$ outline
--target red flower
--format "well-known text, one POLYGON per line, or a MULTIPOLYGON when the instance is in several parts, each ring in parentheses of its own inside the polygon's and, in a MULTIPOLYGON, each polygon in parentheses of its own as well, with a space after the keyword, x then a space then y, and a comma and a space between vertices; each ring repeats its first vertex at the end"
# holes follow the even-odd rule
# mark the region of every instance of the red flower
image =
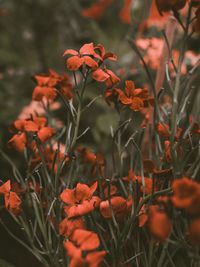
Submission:
POLYGON ((117 57, 114 53, 110 52, 106 52, 104 46, 101 44, 97 44, 99 45, 95 46, 95 49, 98 50, 103 61, 107 59, 114 61, 118 60, 117 59, 117 57))
POLYGON ((96 69, 98 68, 98 64, 93 58, 99 59, 102 60, 100 56, 95 52, 93 43, 88 43, 90 44, 84 44, 80 49, 78 53, 76 50, 71 49, 67 49, 64 53, 63 55, 72 55, 66 60, 67 66, 67 68, 72 71, 76 71, 77 70, 84 64, 90 68, 92 69, 96 69))
POLYGON ((4 183, 4 184, 0 186, 0 194, 4 194, 9 193, 11 189, 11 184, 9 179, 8 181, 4 183))
POLYGON ((140 111, 144 108, 145 104, 145 103, 148 99, 148 93, 147 89, 139 89, 141 88, 135 89, 135 86, 133 82, 129 80, 128 80, 124 83, 126 84, 125 91, 124 93, 122 90, 116 88, 115 90, 118 94, 118 96, 119 100, 122 104, 127 105, 134 111, 140 111))
POLYGON ((105 11, 105 10, 107 7, 108 6, 112 3, 112 0, 101 0, 98 2, 93 4, 88 8, 83 9, 81 13, 83 17, 96 19, 100 19, 103 15, 105 11))
POLYGON ((65 210, 68 216, 68 218, 73 218, 75 217, 84 215, 94 210, 99 201, 99 198, 94 196, 93 195, 97 187, 97 182, 96 182, 90 187, 85 184, 82 184, 78 183, 75 189, 66 189, 61 193, 60 197, 62 201, 66 204, 65 210))
POLYGON ((148 216, 148 228, 150 232, 157 240, 161 241, 165 241, 170 234, 172 230, 172 224, 168 216, 164 211, 160 211, 158 206, 154 205, 149 207, 148 216))
POLYGON ((100 82, 105 82, 107 88, 111 88, 118 83, 119 83, 120 79, 110 70, 105 67, 102 69, 99 68, 95 70, 92 73, 92 78, 97 81, 100 82))
POLYGON ((141 192, 145 192, 147 194, 151 194, 152 192, 152 185, 153 187, 152 179, 147 177, 144 177, 144 186, 142 183, 142 177, 140 176, 136 176, 133 171, 134 170, 129 170, 128 175, 127 177, 124 177, 124 180, 126 180, 134 182, 138 181, 136 182, 139 184, 141 192))
POLYGON ((99 247, 100 243, 99 239, 96 233, 85 230, 80 229, 76 229, 70 238, 71 241, 64 241, 64 247, 67 251, 67 253, 71 259, 69 267, 74 267, 78 266, 83 267, 89 266, 90 267, 98 267, 106 253, 105 251, 93 251, 99 247), (84 254, 82 253, 84 250, 84 254))
POLYGON ((32 132, 37 134, 37 135, 41 142, 44 142, 51 138, 54 134, 54 129, 50 127, 46 127, 47 120, 43 117, 34 117, 31 119, 20 119, 15 121, 12 126, 12 131, 17 131, 17 135, 16 133, 9 141, 8 144, 13 147, 17 150, 21 152, 23 151, 25 147, 29 145, 31 147, 34 148, 35 144, 34 141, 29 144, 27 138, 27 134, 32 132))
POLYGON ((6 182, 1 186, 0 187, 0 194, 2 194, 4 195, 5 205, 6 209, 10 211, 12 213, 16 215, 20 213, 21 211, 21 200, 19 196, 14 192, 11 191, 11 184, 9 179, 7 182, 6 182))
POLYGON ((121 21, 126 24, 131 24, 131 10, 132 0, 124 0, 124 4, 123 7, 120 12, 119 16, 121 21))
POLYGON ((97 173, 97 168, 102 176, 103 176, 104 171, 105 167, 105 160, 102 154, 93 152, 87 148, 83 147, 78 147, 77 150, 77 152, 81 153, 81 155, 83 158, 83 163, 87 163, 92 165, 92 169, 91 172, 93 177, 95 177, 97 173))
POLYGON ((66 218, 64 219, 63 219, 59 225, 59 233, 64 236, 70 237, 75 230, 78 229, 85 229, 85 225, 83 220, 82 218, 70 219, 66 218))
POLYGON ((5 194, 4 196, 5 200, 5 207, 12 213, 16 215, 20 213, 21 212, 21 208, 20 206, 21 204, 21 200, 19 196, 14 192, 10 191, 10 192, 5 194))
POLYGON ((49 73, 46 75, 38 75, 34 76, 35 80, 37 81, 37 85, 34 89, 32 96, 32 99, 36 101, 42 101, 44 97, 48 100, 53 100, 56 98, 57 94, 56 90, 56 86, 60 89, 61 93, 68 99, 70 99, 73 97, 72 90, 72 85, 69 81, 69 77, 66 73, 62 76, 61 77, 58 73, 51 69, 49 69, 49 73))
POLYGON ((36 101, 41 101, 44 97, 49 100, 53 100, 55 99, 57 95, 55 87, 60 80, 61 78, 56 72, 50 69, 48 75, 38 75, 34 76, 34 77, 38 84, 37 85, 34 89, 32 96, 32 99, 36 101))
POLYGON ((173 204, 176 208, 185 209, 187 213, 194 215, 196 215, 200 214, 200 204, 199 206, 200 198, 200 184, 186 177, 173 181, 172 188, 174 192, 174 194, 171 198, 171 200, 173 204))
POLYGON ((103 217, 107 219, 113 218, 112 217, 112 213, 113 211, 113 215, 117 218, 121 218, 126 214, 127 210, 127 200, 122 197, 118 196, 110 198, 112 199, 103 201, 100 204, 100 212, 103 217))

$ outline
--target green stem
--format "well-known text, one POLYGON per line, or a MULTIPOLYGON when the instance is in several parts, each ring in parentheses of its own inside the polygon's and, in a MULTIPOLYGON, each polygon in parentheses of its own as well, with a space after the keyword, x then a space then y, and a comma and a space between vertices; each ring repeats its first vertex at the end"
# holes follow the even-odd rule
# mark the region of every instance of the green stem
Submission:
POLYGON ((178 64, 174 90, 172 107, 171 122, 170 144, 170 145, 173 162, 175 172, 175 176, 177 176, 179 174, 177 170, 177 165, 178 167, 177 161, 176 150, 174 149, 176 130, 177 132, 177 122, 178 102, 178 98, 180 87, 181 69, 184 58, 185 51, 186 47, 186 42, 188 34, 190 17, 191 15, 191 11, 192 7, 190 3, 186 25, 183 38, 182 47, 180 53, 178 64))

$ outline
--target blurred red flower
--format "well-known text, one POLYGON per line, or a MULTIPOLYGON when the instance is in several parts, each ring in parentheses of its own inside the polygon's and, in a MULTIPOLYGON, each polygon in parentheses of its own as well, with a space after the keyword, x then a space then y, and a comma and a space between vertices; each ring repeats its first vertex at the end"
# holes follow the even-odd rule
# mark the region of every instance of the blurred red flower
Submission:
POLYGON ((199 206, 200 198, 200 184, 195 181, 190 179, 187 177, 183 177, 183 178, 175 180, 172 185, 173 193, 174 191, 173 197, 172 195, 171 200, 173 204, 176 208, 185 209, 187 213, 194 215, 196 215, 200 214, 200 204, 199 206))
POLYGON ((127 24, 131 24, 131 7, 133 0, 124 0, 124 3, 119 15, 120 20, 124 23, 127 24))
POLYGON ((165 241, 170 234, 172 230, 172 225, 171 221, 168 216, 164 211, 159 210, 159 208, 157 205, 153 205, 149 207, 148 212, 148 228, 151 234, 159 241, 165 241))
POLYGON ((113 218, 112 217, 112 213, 113 211, 113 215, 118 219, 122 218, 127 212, 127 200, 122 197, 118 196, 114 196, 109 200, 101 201, 100 206, 100 212, 103 217, 107 219, 113 218))
POLYGON ((93 3, 90 7, 83 9, 81 13, 83 17, 96 19, 98 19, 96 20, 101 19, 104 14, 105 10, 112 2, 112 0, 99 0, 99 2, 95 3, 93 3))

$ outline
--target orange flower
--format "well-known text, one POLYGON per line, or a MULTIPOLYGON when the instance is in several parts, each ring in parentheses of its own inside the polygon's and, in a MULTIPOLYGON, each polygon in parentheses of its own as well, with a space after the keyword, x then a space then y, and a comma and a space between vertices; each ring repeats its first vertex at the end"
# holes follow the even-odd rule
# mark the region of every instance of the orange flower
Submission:
POLYGON ((53 100, 56 98, 57 94, 55 88, 60 79, 60 76, 54 71, 50 69, 49 70, 49 74, 47 75, 38 75, 34 76, 34 77, 37 82, 37 86, 35 87, 32 95, 32 99, 36 101, 41 101, 44 97, 49 100, 53 100))
POLYGON ((100 0, 100 1, 91 5, 90 7, 83 9, 81 13, 83 17, 97 19, 101 19, 104 13, 106 8, 112 3, 112 0, 100 0))
POLYGON ((21 206, 20 208, 21 202, 21 200, 19 196, 14 192, 10 191, 10 192, 4 195, 5 201, 5 207, 12 213, 16 215, 20 213, 21 211, 21 206))
POLYGON ((64 248, 66 249, 67 253, 71 259, 69 267, 73 267, 77 266, 84 267, 88 266, 89 267, 98 267, 106 253, 105 251, 93 251, 99 247, 100 243, 99 239, 96 233, 89 231, 81 229, 76 229, 78 230, 75 230, 70 238, 70 241, 64 241, 64 248))
POLYGON ((14 131, 19 131, 9 140, 8 144, 13 147, 17 150, 21 152, 23 151, 25 147, 29 145, 29 146, 33 148, 35 143, 34 141, 29 144, 28 142, 27 135, 29 133, 36 133, 41 142, 45 142, 53 136, 55 132, 53 128, 45 126, 47 122, 46 118, 42 117, 34 117, 31 119, 20 119, 15 121, 12 126, 11 130, 14 131))
POLYGON ((78 229, 85 229, 85 225, 83 219, 81 218, 71 219, 65 218, 60 222, 59 227, 59 231, 60 235, 61 235, 65 236, 70 237, 75 230, 78 229))
POLYGON ((189 232, 188 230, 189 236, 189 238, 192 244, 196 245, 200 245, 200 218, 196 218, 194 219, 193 219, 189 227, 189 232))
POLYGON ((135 86, 133 82, 129 80, 128 80, 124 83, 126 84, 125 91, 124 93, 122 90, 115 88, 115 90, 118 94, 119 100, 122 104, 127 105, 134 111, 140 111, 144 108, 145 104, 145 103, 148 99, 148 93, 147 89, 139 89, 141 88, 135 89, 135 86))
POLYGON ((78 53, 76 50, 71 49, 67 49, 64 53, 63 55, 71 55, 71 57, 70 57, 66 60, 67 68, 72 71, 76 71, 77 70, 84 64, 88 67, 94 70, 98 68, 98 64, 93 58, 99 59, 102 60, 102 58, 95 52, 93 43, 87 43, 89 44, 84 44, 80 49, 78 53))
POLYGON ((128 176, 123 178, 125 179, 123 180, 129 180, 127 181, 136 182, 136 180, 138 184, 139 184, 141 192, 146 192, 144 193, 148 194, 152 193, 152 188, 153 182, 152 184, 152 179, 147 177, 144 177, 144 185, 143 187, 142 181, 142 177, 140 176, 136 176, 133 171, 133 170, 130 169, 128 173, 128 176))
POLYGON ((162 16, 162 12, 166 12, 171 10, 175 10, 177 11, 183 8, 185 5, 187 1, 188 0, 156 0, 156 4, 159 11, 162 16))
POLYGON ((174 194, 171 198, 171 200, 173 204, 176 208, 185 209, 187 213, 194 215, 200 214, 200 207, 199 203, 200 199, 200 184, 186 177, 173 181, 172 187, 174 194))
POLYGON ((119 16, 121 21, 126 24, 131 24, 131 10, 132 0, 124 0, 124 4, 120 12, 119 16))
POLYGON ((165 241, 170 234, 172 230, 172 225, 171 221, 168 216, 164 211, 160 211, 158 206, 157 205, 153 205, 149 207, 148 214, 148 228, 151 234, 159 241, 165 241))
POLYGON ((90 187, 85 184, 82 184, 78 183, 75 189, 65 189, 61 194, 60 196, 61 200, 68 206, 65 206, 65 212, 67 213, 68 217, 68 218, 72 218, 84 215, 94 210, 95 209, 95 205, 98 205, 99 199, 98 197, 93 196, 94 193, 97 188, 97 182, 96 182, 90 187))
POLYGON ((120 79, 110 70, 105 67, 102 69, 99 68, 95 70, 92 73, 92 78, 97 81, 100 82, 105 82, 107 88, 111 88, 118 83, 119 83, 120 79))
POLYGON ((102 177, 104 172, 105 166, 105 160, 102 154, 100 153, 96 153, 92 152, 90 149, 81 146, 77 148, 77 152, 80 153, 83 158, 83 163, 91 164, 92 166, 92 168, 91 172, 93 177, 95 177, 97 174, 97 169, 98 169, 102 177))
POLYGON ((103 217, 107 219, 113 218, 112 217, 112 212, 115 217, 119 219, 123 217, 126 214, 127 210, 127 202, 124 198, 119 196, 115 196, 110 199, 110 201, 108 200, 102 201, 100 204, 100 212, 103 217))
POLYGON ((53 100, 56 98, 57 94, 56 89, 56 85, 60 90, 60 91, 67 99, 71 99, 73 97, 72 90, 72 85, 69 81, 69 77, 66 73, 62 76, 61 77, 58 73, 51 69, 49 69, 49 73, 46 75, 38 75, 34 76, 35 80, 37 81, 37 85, 34 89, 32 96, 32 99, 36 101, 42 101, 44 98, 48 100, 53 100))
POLYGON ((8 181, 4 183, 4 184, 0 186, 0 194, 4 194, 9 193, 11 189, 11 184, 9 179, 8 181))
POLYGON ((1 186, 0 187, 0 194, 2 194, 4 195, 5 205, 6 209, 10 211, 12 213, 16 215, 20 213, 21 211, 21 200, 20 198, 16 193, 11 191, 11 184, 9 179, 8 181, 1 186))
POLYGON ((114 61, 118 60, 117 59, 117 57, 114 53, 110 52, 106 52, 104 46, 101 44, 97 44, 99 45, 95 46, 95 48, 99 53, 103 61, 107 59, 114 61))

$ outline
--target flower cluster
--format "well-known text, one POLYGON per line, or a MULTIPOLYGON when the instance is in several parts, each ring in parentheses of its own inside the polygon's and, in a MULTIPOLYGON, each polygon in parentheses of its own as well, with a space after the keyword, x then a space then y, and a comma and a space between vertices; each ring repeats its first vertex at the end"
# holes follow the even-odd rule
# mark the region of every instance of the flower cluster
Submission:
POLYGON ((51 101, 55 100, 55 97, 56 99, 58 93, 57 90, 59 90, 62 95, 67 99, 69 100, 73 98, 72 88, 72 84, 70 83, 70 79, 68 75, 66 74, 62 75, 62 76, 58 74, 58 73, 51 69, 49 69, 49 71, 48 75, 35 75, 34 78, 37 82, 37 86, 33 89, 32 99, 36 101, 41 101, 44 99, 51 101))
POLYGON ((8 141, 9 146, 13 147, 17 150, 19 151, 23 151, 26 147, 28 147, 34 150, 36 147, 36 142, 34 139, 34 135, 37 135, 36 136, 40 142, 45 142, 51 138, 54 134, 55 132, 53 128, 46 125, 48 120, 44 117, 36 117, 36 116, 29 119, 20 119, 15 121, 12 126, 11 129, 12 132, 16 132, 12 138, 8 141))

